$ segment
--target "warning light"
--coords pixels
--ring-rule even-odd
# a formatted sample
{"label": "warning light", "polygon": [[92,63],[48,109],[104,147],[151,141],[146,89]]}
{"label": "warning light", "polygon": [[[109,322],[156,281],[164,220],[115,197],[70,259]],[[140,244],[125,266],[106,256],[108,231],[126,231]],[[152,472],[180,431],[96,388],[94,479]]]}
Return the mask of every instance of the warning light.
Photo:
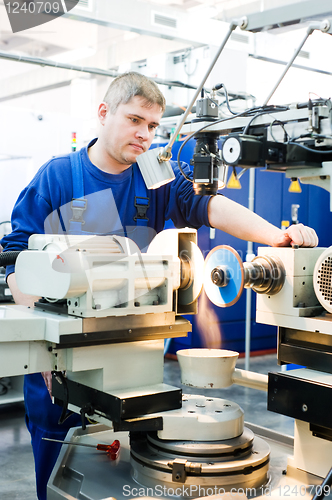
{"label": "warning light", "polygon": [[76,132],[72,132],[72,143],[71,147],[73,153],[74,151],[75,153],[77,145],[76,142]]}
{"label": "warning light", "polygon": [[227,184],[227,188],[232,189],[241,189],[242,186],[241,185],[239,180],[234,172],[234,170],[231,175]]}
{"label": "warning light", "polygon": [[301,193],[302,191],[300,184],[297,178],[292,178],[291,181],[291,183],[289,187],[288,191],[292,193]]}

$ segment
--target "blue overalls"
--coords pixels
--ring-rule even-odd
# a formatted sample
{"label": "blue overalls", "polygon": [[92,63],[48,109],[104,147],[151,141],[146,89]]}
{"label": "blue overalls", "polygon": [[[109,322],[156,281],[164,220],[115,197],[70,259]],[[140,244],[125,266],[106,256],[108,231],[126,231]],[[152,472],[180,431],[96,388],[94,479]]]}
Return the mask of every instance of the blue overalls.
{"label": "blue overalls", "polygon": [[[84,197],[84,191],[83,172],[81,158],[79,151],[70,155],[72,171],[73,185],[73,198],[71,203],[71,207],[73,214],[72,218],[69,222],[69,234],[92,234],[82,230],[84,220],[83,216],[84,212],[87,208],[87,201]],[[137,164],[133,164],[133,171],[135,191],[134,205],[137,211],[134,220],[137,227],[144,230],[140,232],[146,235],[146,233],[143,228],[147,228],[148,219],[146,215],[147,210],[149,207],[149,199],[146,186]],[[127,233],[124,227],[124,236],[133,237],[135,240],[135,231]],[[141,249],[149,243],[148,241],[142,241],[140,247]]]}
{"label": "blue overalls", "polygon": [[[59,406],[53,405],[41,374],[40,373],[25,376],[24,389],[25,401],[28,414],[40,415],[39,419],[40,427],[34,424],[27,416],[26,421],[31,437],[35,463],[37,495],[39,500],[46,500],[47,483],[54,467],[61,448],[61,444],[43,440],[42,437],[64,440],[70,428],[81,425],[81,416],[73,413],[62,423],[58,424],[62,411]],[[87,201],[84,197],[83,169],[79,151],[70,154],[73,185],[73,196],[71,204],[72,212],[72,218],[69,222],[68,234],[92,234],[81,230],[84,223],[83,213],[87,208]],[[147,227],[148,219],[145,213],[149,207],[149,200],[145,184],[137,165],[133,165],[135,193],[134,203],[137,211],[134,220],[137,228],[141,228],[138,245],[142,248],[148,244],[144,237],[149,233],[143,229]],[[135,238],[134,230],[127,236]]]}

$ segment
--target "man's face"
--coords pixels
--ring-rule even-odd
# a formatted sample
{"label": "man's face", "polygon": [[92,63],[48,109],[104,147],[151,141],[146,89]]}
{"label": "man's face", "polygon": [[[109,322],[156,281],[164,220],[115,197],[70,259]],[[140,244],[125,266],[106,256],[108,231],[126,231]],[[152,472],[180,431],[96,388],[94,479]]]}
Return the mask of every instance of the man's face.
{"label": "man's face", "polygon": [[148,150],[154,137],[156,128],[159,124],[162,115],[162,111],[160,106],[156,104],[151,105],[139,96],[135,96],[126,104],[120,104],[117,109],[115,114],[111,114],[107,103],[102,103],[99,108],[99,116],[102,128],[99,138],[102,142],[105,154],[109,160],[113,163],[124,165],[130,165],[135,162],[138,155]]}

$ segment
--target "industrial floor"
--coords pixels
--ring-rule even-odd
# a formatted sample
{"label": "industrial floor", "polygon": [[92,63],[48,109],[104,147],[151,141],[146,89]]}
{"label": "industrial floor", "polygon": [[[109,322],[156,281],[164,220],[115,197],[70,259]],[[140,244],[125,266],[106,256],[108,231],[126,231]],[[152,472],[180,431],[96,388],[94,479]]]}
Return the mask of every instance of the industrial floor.
{"label": "industrial floor", "polygon": [[[34,465],[30,442],[30,436],[25,426],[23,402],[9,405],[1,405],[1,395],[0,397],[0,500],[36,500],[34,477]],[[293,420],[267,411],[266,406],[266,393],[256,390],[235,386],[221,390],[210,390],[211,396],[232,400],[240,405],[245,413],[245,421],[263,426],[286,434],[293,435]],[[179,367],[177,361],[170,359],[165,359],[165,382],[175,386],[181,387],[184,393],[204,394],[204,391],[181,386]],[[280,371],[276,361],[276,355],[251,357],[249,370],[267,374],[270,371]],[[238,359],[237,368],[244,368],[244,359]]]}

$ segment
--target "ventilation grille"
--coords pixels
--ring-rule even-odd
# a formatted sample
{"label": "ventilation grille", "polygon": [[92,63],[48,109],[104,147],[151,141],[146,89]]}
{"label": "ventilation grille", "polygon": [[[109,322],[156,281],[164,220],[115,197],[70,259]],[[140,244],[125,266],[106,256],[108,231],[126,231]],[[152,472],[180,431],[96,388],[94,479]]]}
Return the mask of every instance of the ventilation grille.
{"label": "ventilation grille", "polygon": [[155,25],[166,27],[172,29],[177,29],[177,19],[156,12],[152,12],[152,23]]}
{"label": "ventilation grille", "polygon": [[77,7],[82,9],[91,11],[92,9],[92,0],[79,0]]}
{"label": "ventilation grille", "polygon": [[233,41],[242,43],[247,44],[249,43],[249,38],[248,36],[236,33],[232,33],[230,39]]}
{"label": "ventilation grille", "polygon": [[317,279],[318,289],[322,297],[322,299],[332,306],[332,257],[328,257],[327,259],[322,262],[320,267],[318,271]]}
{"label": "ventilation grille", "polygon": [[298,56],[303,58],[306,59],[310,59],[310,53],[307,51],[305,51],[301,50],[298,55]]}
{"label": "ventilation grille", "polygon": [[182,63],[185,61],[188,56],[184,53],[179,55],[173,56],[173,64],[177,64]]}

